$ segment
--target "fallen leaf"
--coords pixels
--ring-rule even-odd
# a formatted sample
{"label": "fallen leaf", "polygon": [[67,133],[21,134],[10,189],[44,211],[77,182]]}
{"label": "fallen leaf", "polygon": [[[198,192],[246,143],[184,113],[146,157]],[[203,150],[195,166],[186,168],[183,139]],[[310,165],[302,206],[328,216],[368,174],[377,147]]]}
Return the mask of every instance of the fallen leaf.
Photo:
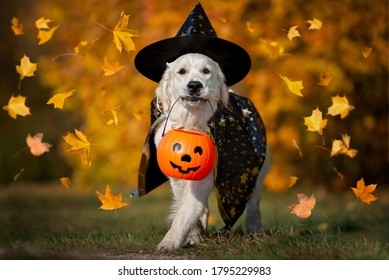
{"label": "fallen leaf", "polygon": [[366,46],[362,52],[363,55],[366,60],[370,55],[372,50],[372,47],[369,48],[367,47]]}
{"label": "fallen leaf", "polygon": [[67,189],[71,188],[70,187],[71,181],[71,179],[67,177],[63,177],[59,179],[62,185],[63,186]]}
{"label": "fallen leaf", "polygon": [[297,182],[298,181],[298,177],[294,176],[290,176],[289,179],[289,183],[288,187],[290,188],[294,186]]}
{"label": "fallen leaf", "polygon": [[366,186],[363,178],[361,178],[357,183],[357,187],[355,188],[351,188],[356,196],[362,201],[366,203],[366,204],[370,204],[373,201],[377,200],[378,198],[373,195],[372,194],[372,193],[375,189],[377,185],[378,184],[373,184]]}
{"label": "fallen leaf", "polygon": [[43,135],[43,133],[38,133],[32,137],[29,133],[26,139],[26,142],[28,146],[30,149],[31,154],[32,154],[35,156],[39,156],[46,152],[49,152],[51,145],[48,143],[42,143]]}
{"label": "fallen leaf", "polygon": [[301,37],[301,36],[298,30],[297,31],[298,26],[294,26],[289,29],[287,37],[288,37],[290,41],[294,40],[292,39],[296,37]]}
{"label": "fallen leaf", "polygon": [[8,113],[13,119],[17,119],[17,115],[23,116],[30,115],[30,110],[25,104],[26,97],[20,96],[20,95],[17,97],[11,97],[7,105],[2,108],[7,111],[8,111]]}
{"label": "fallen leaf", "polygon": [[21,58],[21,62],[19,66],[18,64],[16,67],[17,74],[18,72],[20,75],[20,80],[22,80],[26,77],[29,77],[34,76],[34,73],[37,69],[37,64],[35,63],[31,63],[30,58],[25,55]]}
{"label": "fallen leaf", "polygon": [[351,137],[349,135],[345,134],[343,135],[342,136],[342,140],[336,140],[338,139],[333,140],[330,157],[340,154],[343,154],[351,158],[352,158],[357,155],[358,151],[354,149],[350,149],[350,141]]}
{"label": "fallen leaf", "polygon": [[354,109],[354,106],[350,105],[348,99],[344,96],[345,97],[341,97],[337,95],[338,96],[332,97],[331,96],[332,102],[333,103],[328,109],[328,114],[333,116],[340,115],[342,119],[343,119],[348,116],[349,112]]}
{"label": "fallen leaf", "polygon": [[105,194],[103,194],[98,191],[96,191],[97,194],[99,199],[102,203],[102,204],[99,208],[99,209],[108,210],[112,210],[119,209],[125,206],[127,206],[127,203],[122,202],[122,195],[121,193],[115,196],[112,193],[109,186],[107,186],[105,192]]}
{"label": "fallen leaf", "polygon": [[120,108],[120,107],[121,106],[117,107],[108,111],[105,111],[106,116],[105,117],[105,124],[107,125],[111,125],[113,124],[118,125],[118,112]]}
{"label": "fallen leaf", "polygon": [[49,100],[47,103],[48,104],[53,104],[54,106],[54,108],[58,108],[63,109],[65,99],[73,95],[74,90],[64,93],[59,93],[55,95],[51,98]]}
{"label": "fallen leaf", "polygon": [[54,33],[58,28],[60,26],[55,26],[47,30],[40,29],[37,36],[39,40],[38,45],[40,45],[44,44],[49,41],[52,37]]}
{"label": "fallen leaf", "polygon": [[322,22],[319,20],[315,18],[312,20],[307,20],[306,22],[311,25],[308,28],[308,30],[320,30],[322,26]]}
{"label": "fallen leaf", "polygon": [[14,17],[13,17],[11,21],[12,25],[11,24],[11,28],[16,36],[21,35],[25,34],[24,33],[23,29],[23,25],[20,22],[18,18]]}
{"label": "fallen leaf", "polygon": [[288,208],[292,211],[289,213],[294,214],[300,218],[307,218],[311,215],[311,211],[314,207],[316,203],[316,200],[313,194],[312,194],[310,198],[309,198],[303,194],[298,194],[298,196],[299,204],[295,204],[291,205]]}
{"label": "fallen leaf", "polygon": [[120,16],[119,20],[113,30],[113,40],[116,47],[119,51],[120,52],[122,52],[122,48],[123,49],[129,53],[130,51],[135,50],[135,45],[133,41],[132,42],[132,37],[137,37],[139,36],[136,31],[128,29],[129,15],[125,15],[123,11]]}
{"label": "fallen leaf", "polygon": [[100,64],[100,68],[103,70],[104,74],[104,76],[110,76],[115,74],[121,70],[124,66],[122,65],[120,65],[119,61],[109,61],[107,57],[105,55],[104,57],[104,63],[102,64]]}
{"label": "fallen leaf", "polygon": [[307,117],[304,117],[304,123],[307,127],[307,129],[308,131],[317,132],[321,135],[323,134],[323,130],[326,126],[327,125],[327,121],[326,119],[322,119],[322,113],[317,107],[314,111],[313,109],[311,116]]}
{"label": "fallen leaf", "polygon": [[284,49],[278,42],[274,41],[269,42],[265,40],[261,39],[261,42],[264,43],[266,49],[267,49],[269,53],[271,58],[275,58],[284,55]]}
{"label": "fallen leaf", "polygon": [[289,90],[293,93],[297,95],[302,97],[304,95],[301,92],[301,91],[304,87],[303,86],[302,81],[296,81],[292,82],[290,79],[285,76],[282,76],[280,73],[279,75],[284,81],[287,85]]}
{"label": "fallen leaf", "polygon": [[35,25],[37,29],[50,29],[50,26],[49,28],[48,23],[52,21],[51,19],[46,19],[43,17],[39,18],[39,19],[35,21]]}
{"label": "fallen leaf", "polygon": [[325,71],[320,75],[320,80],[318,84],[321,86],[328,86],[330,82],[332,79],[332,69],[329,67],[327,67]]}
{"label": "fallen leaf", "polygon": [[68,134],[62,138],[67,142],[70,146],[71,144],[71,148],[65,152],[74,153],[79,153],[81,157],[82,164],[85,165],[91,165],[91,161],[90,156],[91,145],[88,139],[82,132],[75,129],[75,134],[68,132]]}

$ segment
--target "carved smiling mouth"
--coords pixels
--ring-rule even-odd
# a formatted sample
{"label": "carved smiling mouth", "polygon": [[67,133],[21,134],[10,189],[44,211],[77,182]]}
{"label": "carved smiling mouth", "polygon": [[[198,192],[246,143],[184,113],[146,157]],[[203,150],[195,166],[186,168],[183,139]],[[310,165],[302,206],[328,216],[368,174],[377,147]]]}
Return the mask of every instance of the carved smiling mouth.
{"label": "carved smiling mouth", "polygon": [[194,167],[192,168],[188,168],[187,170],[183,170],[182,167],[175,164],[171,161],[170,162],[171,166],[174,168],[178,169],[178,171],[182,174],[189,174],[190,172],[191,171],[196,172],[201,166]]}

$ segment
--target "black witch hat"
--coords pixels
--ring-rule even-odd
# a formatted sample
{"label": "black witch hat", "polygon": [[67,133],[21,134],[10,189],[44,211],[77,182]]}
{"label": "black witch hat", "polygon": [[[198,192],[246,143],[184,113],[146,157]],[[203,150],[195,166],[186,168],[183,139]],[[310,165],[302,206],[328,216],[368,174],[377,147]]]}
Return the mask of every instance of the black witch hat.
{"label": "black witch hat", "polygon": [[138,52],[135,58],[135,65],[139,72],[148,78],[156,82],[159,82],[166,67],[166,62],[171,62],[180,56],[189,53],[198,53],[206,55],[218,63],[225,75],[227,87],[235,84],[243,79],[249,71],[251,66],[251,60],[247,52],[242,48],[234,43],[217,37],[216,33],[211,24],[200,3],[195,6],[182,26],[175,37],[159,41],[147,46]]}

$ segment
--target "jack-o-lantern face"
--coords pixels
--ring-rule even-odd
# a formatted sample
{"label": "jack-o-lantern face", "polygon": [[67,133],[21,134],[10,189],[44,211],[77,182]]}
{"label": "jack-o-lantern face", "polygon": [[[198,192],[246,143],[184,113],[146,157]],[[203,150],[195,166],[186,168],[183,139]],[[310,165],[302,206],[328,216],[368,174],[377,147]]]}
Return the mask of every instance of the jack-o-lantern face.
{"label": "jack-o-lantern face", "polygon": [[214,144],[211,138],[207,135],[192,131],[179,129],[169,131],[161,140],[157,149],[157,161],[162,172],[167,176],[181,179],[192,180],[203,180],[211,171],[215,165],[216,152]]}

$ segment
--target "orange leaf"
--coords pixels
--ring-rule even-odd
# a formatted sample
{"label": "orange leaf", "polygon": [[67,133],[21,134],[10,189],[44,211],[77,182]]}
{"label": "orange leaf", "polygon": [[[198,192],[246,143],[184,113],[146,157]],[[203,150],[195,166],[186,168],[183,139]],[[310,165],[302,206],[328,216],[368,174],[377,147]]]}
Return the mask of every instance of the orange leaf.
{"label": "orange leaf", "polygon": [[297,182],[298,181],[298,177],[294,176],[290,176],[289,179],[289,183],[288,187],[290,188],[294,186]]}
{"label": "orange leaf", "polygon": [[299,204],[294,204],[287,207],[291,210],[291,214],[294,214],[300,218],[307,218],[311,215],[311,211],[314,207],[316,203],[316,200],[313,194],[312,194],[310,198],[309,198],[303,194],[298,194]]}
{"label": "orange leaf", "polygon": [[102,204],[99,209],[108,210],[120,209],[121,208],[127,205],[127,203],[123,203],[122,200],[122,195],[121,193],[115,196],[112,193],[109,186],[107,186],[106,189],[105,194],[103,194],[98,191],[96,191],[97,194],[99,199],[102,203]]}
{"label": "orange leaf", "polygon": [[29,133],[26,139],[27,144],[30,149],[31,153],[35,156],[39,156],[46,152],[49,152],[51,145],[47,143],[42,143],[43,135],[43,133],[39,133],[32,137],[31,136]]}
{"label": "orange leaf", "polygon": [[17,115],[23,116],[30,115],[30,110],[25,104],[26,97],[20,96],[20,95],[17,97],[11,97],[7,105],[2,108],[7,111],[8,111],[8,113],[13,119],[17,119]]}
{"label": "orange leaf", "polygon": [[304,117],[304,123],[307,127],[307,129],[308,131],[317,132],[321,135],[323,134],[323,130],[326,126],[327,125],[327,121],[326,119],[322,119],[322,113],[318,108],[314,110],[313,109],[311,116],[307,117]]}
{"label": "orange leaf", "polygon": [[25,54],[21,60],[21,64],[16,66],[16,70],[20,75],[20,80],[23,80],[25,76],[26,77],[29,77],[34,76],[34,73],[37,69],[37,64],[35,63],[31,63],[29,58]]}
{"label": "orange leaf", "polygon": [[325,71],[326,72],[323,72],[320,76],[320,80],[318,84],[321,86],[328,86],[330,82],[332,79],[332,69],[329,67],[327,67]]}
{"label": "orange leaf", "polygon": [[356,196],[362,201],[366,203],[366,204],[370,204],[373,201],[377,200],[378,198],[371,194],[375,189],[377,185],[378,184],[373,184],[366,186],[363,178],[361,178],[357,183],[357,187],[355,188],[351,188]]}
{"label": "orange leaf", "polygon": [[363,55],[366,60],[370,55],[372,50],[372,47],[368,48],[366,46],[362,52]]}
{"label": "orange leaf", "polygon": [[11,22],[12,24],[11,28],[13,31],[15,35],[23,35],[24,33],[23,29],[23,25],[20,22],[18,18],[14,17],[13,17]]}

